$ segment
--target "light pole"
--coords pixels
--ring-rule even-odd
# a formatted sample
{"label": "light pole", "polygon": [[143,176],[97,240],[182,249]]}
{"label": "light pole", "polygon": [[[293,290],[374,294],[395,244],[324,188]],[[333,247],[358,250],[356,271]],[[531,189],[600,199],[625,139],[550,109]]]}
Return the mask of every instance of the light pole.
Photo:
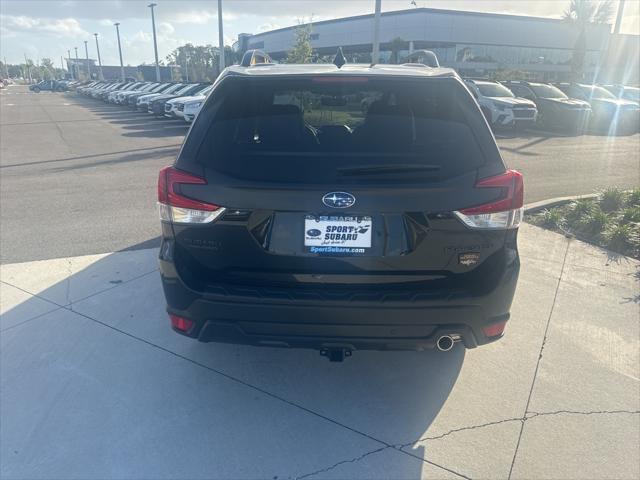
{"label": "light pole", "polygon": [[155,55],[156,75],[156,81],[159,82],[161,81],[160,71],[158,57],[157,43],[155,23],[154,8],[157,4],[155,3],[151,3],[147,6],[151,9],[152,27],[153,34],[154,50]]}
{"label": "light pole", "polygon": [[100,80],[104,80],[102,69],[101,58],[99,49],[98,38],[98,33],[94,33],[96,44],[98,61],[99,65],[99,78]]}
{"label": "light pole", "polygon": [[622,21],[623,14],[624,8],[625,0],[620,0],[618,5],[618,9],[613,33],[615,34],[619,34]]}
{"label": "light pole", "polygon": [[381,0],[375,0],[375,7],[374,28],[373,43],[372,64],[378,64],[380,55],[379,33],[380,27],[381,5]]}
{"label": "light pole", "polygon": [[225,67],[225,57],[224,46],[223,29],[222,6],[222,0],[218,0],[218,19],[219,41],[219,69],[221,73]]}
{"label": "light pole", "polygon": [[75,77],[73,70],[72,71],[71,56],[70,49],[68,49],[68,70],[70,75],[73,80],[77,80]]}
{"label": "light pole", "polygon": [[78,47],[74,47],[75,51],[75,78],[78,79],[79,79],[79,71],[78,62],[79,64],[78,55]]}
{"label": "light pole", "polygon": [[121,70],[121,81],[124,82],[125,80],[125,74],[124,70],[122,54],[120,36],[119,31],[119,27],[120,23],[116,23],[114,24],[116,28],[118,45],[119,55]]}
{"label": "light pole", "polygon": [[85,46],[86,64],[87,75],[87,79],[91,79],[91,75],[89,62],[88,47],[88,41],[85,40],[84,42]]}

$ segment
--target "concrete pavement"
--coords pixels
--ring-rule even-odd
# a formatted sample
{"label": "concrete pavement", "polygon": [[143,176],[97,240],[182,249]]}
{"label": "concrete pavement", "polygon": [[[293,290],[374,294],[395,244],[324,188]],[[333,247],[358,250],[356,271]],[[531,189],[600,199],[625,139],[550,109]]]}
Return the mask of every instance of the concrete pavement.
{"label": "concrete pavement", "polygon": [[357,352],[343,364],[331,364],[314,352],[196,343],[169,330],[153,249],[11,264],[0,267],[0,389],[0,476],[4,479],[43,478],[89,479],[108,478],[502,478],[525,479],[640,478],[639,262],[524,224],[520,237],[522,271],[506,337],[497,343],[467,352],[457,346],[452,352]]}

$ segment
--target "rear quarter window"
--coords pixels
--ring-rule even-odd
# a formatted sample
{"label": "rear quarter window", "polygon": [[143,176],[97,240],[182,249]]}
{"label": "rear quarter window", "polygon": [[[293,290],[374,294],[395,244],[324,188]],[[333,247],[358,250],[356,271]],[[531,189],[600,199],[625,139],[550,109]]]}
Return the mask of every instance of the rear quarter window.
{"label": "rear quarter window", "polygon": [[439,181],[469,172],[491,162],[501,162],[498,151],[475,102],[461,83],[455,79],[422,79],[318,76],[286,78],[228,78],[214,90],[186,140],[184,151],[195,152],[189,159],[203,166],[229,176],[253,181],[285,183],[406,183]]}

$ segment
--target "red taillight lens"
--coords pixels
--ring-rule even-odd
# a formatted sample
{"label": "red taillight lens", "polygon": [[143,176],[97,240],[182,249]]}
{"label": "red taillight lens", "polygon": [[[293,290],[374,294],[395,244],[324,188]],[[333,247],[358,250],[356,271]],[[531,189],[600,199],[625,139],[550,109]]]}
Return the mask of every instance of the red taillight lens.
{"label": "red taillight lens", "polygon": [[469,215],[498,212],[520,208],[523,206],[524,191],[523,178],[521,173],[514,170],[508,170],[504,174],[484,179],[476,183],[476,188],[503,188],[503,194],[500,200],[487,204],[461,210],[462,213]]}
{"label": "red taillight lens", "polygon": [[202,185],[207,183],[205,179],[176,169],[172,167],[165,167],[159,172],[158,187],[158,200],[160,207],[160,216],[162,220],[178,223],[207,223],[216,219],[225,209],[216,205],[192,199],[181,194],[179,189],[179,185],[190,184],[198,184]]}
{"label": "red taillight lens", "polygon": [[502,192],[499,199],[490,203],[467,208],[454,212],[466,225],[472,228],[500,229],[509,228],[517,228],[522,220],[523,211],[524,187],[522,174],[514,170],[508,170],[504,174],[480,180],[474,187],[479,188],[500,188]]}
{"label": "red taillight lens", "polygon": [[483,332],[486,337],[496,337],[502,335],[504,331],[507,321],[501,321],[503,322],[494,323],[483,327]]}
{"label": "red taillight lens", "polygon": [[186,332],[190,330],[193,325],[193,321],[176,315],[170,314],[169,315],[172,327],[178,330]]}

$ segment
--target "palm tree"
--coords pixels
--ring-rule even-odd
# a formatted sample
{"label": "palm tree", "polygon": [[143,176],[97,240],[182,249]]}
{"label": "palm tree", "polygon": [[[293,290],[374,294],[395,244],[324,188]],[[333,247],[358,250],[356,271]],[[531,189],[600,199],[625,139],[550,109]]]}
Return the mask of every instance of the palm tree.
{"label": "palm tree", "polygon": [[586,51],[587,27],[592,24],[605,24],[610,21],[613,11],[613,4],[612,0],[595,1],[593,0],[571,0],[569,7],[563,14],[563,19],[574,26],[579,32],[574,48],[571,65],[572,71],[572,80],[580,80],[583,74]]}
{"label": "palm tree", "polygon": [[390,51],[391,49],[391,54],[390,63],[395,64],[400,63],[399,52],[406,48],[407,42],[399,37],[395,37],[397,38],[392,39],[389,45]]}

